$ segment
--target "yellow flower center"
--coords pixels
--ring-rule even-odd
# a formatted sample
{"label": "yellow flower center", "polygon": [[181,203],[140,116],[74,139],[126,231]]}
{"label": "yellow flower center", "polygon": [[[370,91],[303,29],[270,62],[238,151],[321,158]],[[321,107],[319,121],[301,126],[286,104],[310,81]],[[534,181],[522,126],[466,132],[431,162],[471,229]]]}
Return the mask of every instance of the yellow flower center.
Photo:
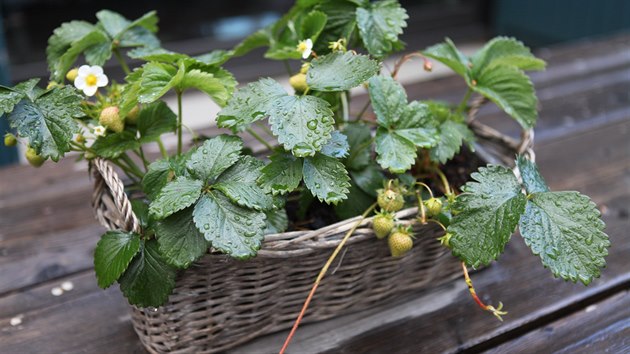
{"label": "yellow flower center", "polygon": [[302,41],[298,43],[297,49],[299,52],[303,52],[307,50],[307,45],[306,41]]}
{"label": "yellow flower center", "polygon": [[93,86],[97,84],[97,78],[94,74],[90,74],[86,77],[85,81],[88,86]]}

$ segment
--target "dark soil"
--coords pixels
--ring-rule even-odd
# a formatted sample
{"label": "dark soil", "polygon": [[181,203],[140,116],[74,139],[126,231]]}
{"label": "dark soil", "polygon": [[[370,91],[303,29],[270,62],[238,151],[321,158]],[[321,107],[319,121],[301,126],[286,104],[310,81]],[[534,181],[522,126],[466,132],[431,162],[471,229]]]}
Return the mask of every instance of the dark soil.
{"label": "dark soil", "polygon": [[[286,207],[287,213],[289,217],[289,231],[302,230],[314,230],[334,223],[341,220],[336,214],[333,206],[321,203],[311,198],[302,198],[297,194],[292,194],[287,202]],[[445,164],[440,166],[440,170],[445,174],[452,187],[456,188],[456,192],[459,192],[460,187],[470,180],[470,174],[486,163],[481,158],[467,149],[463,148],[461,152]],[[437,174],[422,166],[422,164],[417,164],[414,174],[417,178],[431,187],[436,196],[440,196],[444,194],[443,186]]]}

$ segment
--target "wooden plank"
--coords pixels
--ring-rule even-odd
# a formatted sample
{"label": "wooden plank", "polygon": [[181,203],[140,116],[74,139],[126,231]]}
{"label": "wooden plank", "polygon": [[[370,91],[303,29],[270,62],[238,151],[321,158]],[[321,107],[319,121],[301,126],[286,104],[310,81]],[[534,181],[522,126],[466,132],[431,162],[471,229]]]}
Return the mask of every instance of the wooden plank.
{"label": "wooden plank", "polygon": [[545,352],[568,353],[601,353],[605,352],[618,353],[630,353],[630,295],[629,291],[623,291],[607,299],[577,312],[497,347],[491,349],[487,353],[524,353]]}

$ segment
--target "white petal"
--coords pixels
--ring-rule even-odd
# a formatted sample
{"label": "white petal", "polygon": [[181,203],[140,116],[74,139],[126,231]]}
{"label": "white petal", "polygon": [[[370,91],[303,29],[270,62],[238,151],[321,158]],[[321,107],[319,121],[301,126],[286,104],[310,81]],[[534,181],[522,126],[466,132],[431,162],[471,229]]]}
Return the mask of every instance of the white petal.
{"label": "white petal", "polygon": [[90,74],[91,73],[90,66],[86,65],[82,65],[78,70],[78,76],[86,76]]}
{"label": "white petal", "polygon": [[82,90],[86,87],[86,82],[84,77],[82,77],[78,76],[74,81],[74,85],[77,89]]}
{"label": "white petal", "polygon": [[87,86],[82,89],[85,95],[88,96],[93,96],[96,92],[98,88],[97,86]]}
{"label": "white petal", "polygon": [[102,75],[103,74],[103,70],[102,67],[98,66],[99,65],[95,65],[90,67],[90,72],[96,76]]}
{"label": "white petal", "polygon": [[311,39],[310,38],[306,40],[306,43],[307,51],[311,52],[309,51],[311,51],[313,47],[313,43]]}
{"label": "white petal", "polygon": [[108,78],[106,75],[102,74],[97,76],[97,84],[95,84],[99,87],[103,87],[107,85],[108,83]]}
{"label": "white petal", "polygon": [[303,59],[308,59],[311,54],[311,49],[306,49],[308,50],[303,51],[302,56]]}

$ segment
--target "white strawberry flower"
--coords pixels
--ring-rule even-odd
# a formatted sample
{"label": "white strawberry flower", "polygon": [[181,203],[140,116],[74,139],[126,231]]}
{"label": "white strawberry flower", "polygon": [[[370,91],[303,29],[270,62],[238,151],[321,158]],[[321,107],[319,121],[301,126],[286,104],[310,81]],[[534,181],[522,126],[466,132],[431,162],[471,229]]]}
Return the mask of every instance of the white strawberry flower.
{"label": "white strawberry flower", "polygon": [[106,128],[100,125],[93,128],[93,134],[98,137],[102,137],[105,136],[106,132]]}
{"label": "white strawberry flower", "polygon": [[93,96],[96,92],[99,87],[105,87],[108,83],[108,78],[103,72],[102,67],[96,65],[92,66],[84,65],[78,69],[78,74],[74,81],[74,86],[78,89],[83,91],[86,96]]}
{"label": "white strawberry flower", "polygon": [[312,53],[313,43],[311,39],[309,38],[310,39],[303,40],[298,43],[297,47],[297,51],[301,53],[303,59],[307,59],[311,54]]}

